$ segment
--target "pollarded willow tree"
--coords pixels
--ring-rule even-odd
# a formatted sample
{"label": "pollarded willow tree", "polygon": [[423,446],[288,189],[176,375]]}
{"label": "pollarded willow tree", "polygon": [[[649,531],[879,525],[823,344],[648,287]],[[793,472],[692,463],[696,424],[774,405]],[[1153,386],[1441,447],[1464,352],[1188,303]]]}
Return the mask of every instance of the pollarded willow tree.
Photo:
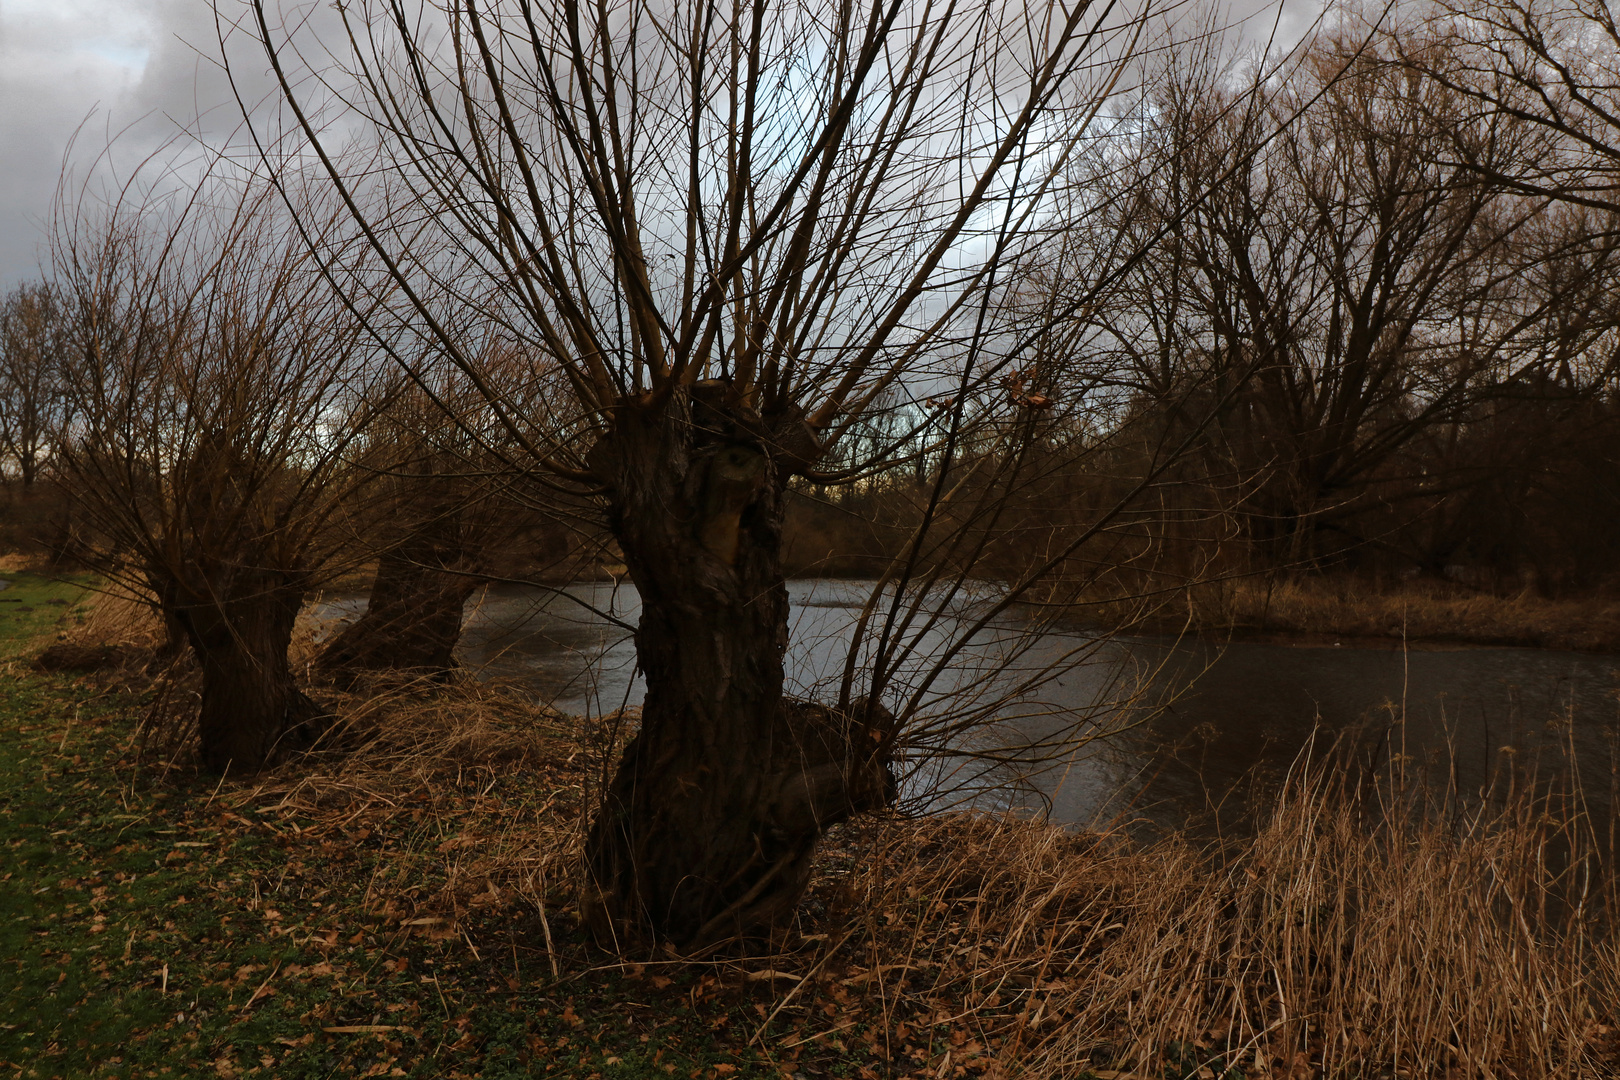
{"label": "pollarded willow tree", "polygon": [[[62,191],[53,241],[51,283],[70,311],[74,362],[62,387],[72,421],[53,432],[55,474],[79,509],[81,558],[131,594],[150,597],[195,656],[203,677],[198,722],[202,762],[216,772],[251,773],[314,741],[324,730],[323,711],[296,686],[287,655],[294,623],[308,592],[359,552],[377,471],[358,460],[356,439],[379,404],[368,385],[393,370],[354,311],[329,286],[330,261],[369,253],[363,245],[344,248],[332,227],[343,220],[304,200],[301,228],[286,212],[279,187],[211,155],[197,181],[176,187],[172,173],[151,162],[105,201],[85,189]],[[305,240],[310,228],[328,241],[317,258]]]}
{"label": "pollarded willow tree", "polygon": [[[1137,71],[1138,48],[1166,12],[1101,0],[928,0],[564,1],[465,0],[429,5],[363,0],[339,6],[347,55],[308,57],[294,43],[300,20],[259,0],[247,18],[282,87],[289,130],[320,158],[409,304],[399,315],[446,361],[479,379],[478,365],[448,326],[474,310],[567,378],[568,416],[510,402],[490,383],[485,395],[534,472],[599,499],[643,604],[635,642],[647,689],[640,725],[589,835],[587,915],[602,941],[661,939],[690,947],[763,931],[790,911],[804,888],[816,840],[827,825],[892,800],[896,717],[881,704],[900,638],[882,631],[865,679],[846,676],[834,702],[813,705],[783,693],[789,607],[781,563],[784,493],[792,477],[853,482],[936,437],[956,446],[976,391],[995,388],[1023,347],[995,310],[1055,222],[1056,191],[1105,135],[1111,98]],[[841,454],[836,476],[821,470],[876,406],[897,397],[938,400],[893,441],[869,440],[862,462]],[[898,598],[861,625],[895,628]],[[365,155],[344,140],[358,118],[370,133]],[[934,623],[911,608],[901,621],[925,630]]]}
{"label": "pollarded willow tree", "polygon": [[[437,381],[418,384],[397,367],[371,391],[378,407],[357,444],[356,458],[378,473],[372,494],[378,510],[368,520],[366,543],[378,560],[365,613],[325,643],[315,666],[343,682],[364,672],[402,672],[417,677],[445,677],[457,667],[454,652],[462,633],[466,601],[491,575],[510,565],[524,535],[553,522],[558,512],[553,492],[528,493],[511,441],[477,389],[453,366],[436,369]],[[504,349],[504,336],[468,330],[458,338],[467,349],[482,337],[477,369],[484,387],[498,386],[503,403],[530,400],[544,392],[548,368],[531,366]]]}

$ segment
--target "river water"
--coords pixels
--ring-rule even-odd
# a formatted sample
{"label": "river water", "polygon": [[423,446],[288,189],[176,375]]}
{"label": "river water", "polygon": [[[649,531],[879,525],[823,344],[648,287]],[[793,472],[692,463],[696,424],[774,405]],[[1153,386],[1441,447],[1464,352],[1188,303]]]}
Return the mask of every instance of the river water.
{"label": "river water", "polygon": [[[1387,763],[1393,754],[1429,767],[1437,780],[1472,794],[1510,765],[1559,770],[1572,755],[1593,809],[1606,814],[1615,804],[1615,738],[1620,726],[1620,657],[1531,649],[1221,643],[1149,637],[1102,637],[1082,626],[1045,625],[1033,646],[1021,645],[1030,618],[1013,612],[973,638],[920,700],[924,716],[955,694],[991,699],[983,672],[1005,665],[999,688],[1056,662],[1064,670],[1001,710],[1004,732],[1077,734],[1072,749],[1037,768],[1021,769],[1032,785],[1022,792],[1003,786],[1005,765],[989,772],[946,752],[913,775],[907,788],[914,805],[943,805],[968,798],[980,805],[1039,807],[1061,822],[1094,825],[1124,819],[1205,830],[1237,823],[1304,753],[1318,753],[1336,737],[1355,738],[1362,760]],[[482,677],[516,681],[565,712],[590,715],[641,702],[630,631],[640,614],[636,591],[627,584],[588,581],[557,589],[494,585],[471,600],[458,658]],[[790,692],[826,699],[835,692],[856,618],[872,587],[869,582],[817,579],[789,583],[792,617],[787,663]],[[897,676],[896,687],[916,687],[920,672],[978,611],[983,597],[967,597],[922,640],[918,658]],[[339,596],[320,604],[319,617],[353,617],[364,607],[364,597]]]}

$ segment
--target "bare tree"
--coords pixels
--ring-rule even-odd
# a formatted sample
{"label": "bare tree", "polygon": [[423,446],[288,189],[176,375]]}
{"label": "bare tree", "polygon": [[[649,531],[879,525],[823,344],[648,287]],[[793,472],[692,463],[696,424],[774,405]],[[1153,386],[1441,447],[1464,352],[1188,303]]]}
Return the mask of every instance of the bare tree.
{"label": "bare tree", "polygon": [[[643,602],[635,646],[647,687],[641,721],[589,836],[586,916],[604,942],[660,937],[689,947],[768,930],[800,896],[824,827],[893,799],[888,765],[901,733],[939,693],[954,650],[904,687],[896,674],[940,624],[927,605],[951,602],[984,538],[943,543],[935,531],[964,474],[951,454],[976,416],[1008,452],[975,454],[1015,478],[1024,438],[998,383],[1036,335],[1010,334],[991,311],[1044,230],[1059,228],[1055,190],[1078,156],[1109,133],[1112,95],[1138,71],[1133,54],[1162,13],[1108,3],[773,2],[738,4],[461,2],[423,8],[380,0],[340,8],[354,52],[343,72],[297,55],[288,24],[257,0],[250,20],[280,81],[294,125],[323,163],[410,304],[402,316],[477,383],[536,474],[599,500]],[[861,620],[862,645],[827,703],[791,700],[783,693],[788,604],[781,563],[784,490],[790,478],[853,483],[920,454],[937,463],[915,541]],[[476,310],[566,375],[575,423],[503,398],[448,329],[450,313]],[[836,452],[894,394],[907,403],[938,394],[955,402],[945,409],[905,408],[908,419],[854,457]],[[376,157],[340,155],[342,115],[322,111],[341,98],[369,124]],[[1017,600],[1025,581],[964,630],[971,637]],[[930,586],[895,590],[922,569]],[[975,393],[999,405],[975,412]]]}
{"label": "bare tree", "polygon": [[[1549,152],[1535,128],[1508,114],[1480,115],[1470,99],[1413,61],[1442,44],[1392,30],[1361,40],[1322,41],[1288,83],[1239,99],[1215,89],[1209,69],[1192,73],[1155,104],[1158,151],[1121,176],[1121,205],[1127,229],[1167,230],[1166,241],[1135,266],[1124,304],[1098,311],[1074,332],[1091,337],[1106,368],[1097,377],[1128,388],[1171,420],[1189,386],[1208,396],[1238,386],[1202,441],[1205,474],[1228,479],[1231,505],[1241,506],[1252,536],[1275,564],[1306,565],[1362,542],[1353,522],[1371,506],[1431,495],[1435,477],[1392,475],[1402,449],[1432,430],[1465,423],[1478,405],[1564,349],[1588,350],[1605,334],[1616,245],[1581,232],[1546,198],[1525,194],[1508,177],[1537,169]],[[1233,159],[1247,164],[1216,184]]]}
{"label": "bare tree", "polygon": [[0,454],[11,460],[25,490],[31,488],[40,475],[50,451],[50,434],[67,423],[69,404],[61,389],[70,362],[68,313],[60,299],[43,283],[29,283],[16,288],[0,302]]}
{"label": "bare tree", "polygon": [[1441,46],[1405,57],[1407,63],[1490,113],[1510,117],[1537,129],[1554,151],[1505,176],[1492,162],[1475,162],[1463,147],[1454,156],[1458,164],[1507,180],[1520,190],[1608,211],[1620,210],[1620,28],[1612,11],[1602,3],[1564,3],[1559,0],[1450,0],[1431,10],[1427,32]]}
{"label": "bare tree", "polygon": [[[319,667],[342,680],[362,671],[399,671],[418,675],[445,675],[456,666],[454,651],[461,635],[465,602],[508,555],[523,534],[540,521],[550,500],[529,498],[511,454],[513,448],[475,388],[454,367],[444,367],[432,385],[416,386],[402,372],[379,384],[375,392],[382,402],[360,443],[367,466],[378,470],[375,518],[364,523],[367,535],[360,540],[378,556],[366,612],[327,643],[319,658]],[[485,347],[504,351],[501,358],[480,357],[479,370],[486,379],[498,379],[508,401],[522,396],[512,382],[532,379],[536,372],[504,348],[498,337]]]}
{"label": "bare tree", "polygon": [[[81,510],[85,556],[112,580],[152,597],[193,649],[204,678],[199,721],[202,761],[214,771],[250,772],[310,741],[322,730],[320,711],[295,684],[286,656],[294,622],[306,595],[350,547],[374,471],[354,466],[349,450],[368,417],[362,388],[370,376],[370,337],[328,285],[322,263],[348,254],[335,242],[314,255],[286,213],[276,187],[214,161],[200,182],[175,191],[133,182],[103,204],[82,191],[61,201],[54,243],[52,287],[71,307],[77,362],[64,386],[76,419],[56,434],[59,475]],[[305,203],[303,229],[321,226],[314,204]]]}
{"label": "bare tree", "polygon": [[[421,431],[432,432],[432,425],[404,433],[380,466],[379,485],[390,489],[387,508],[367,527],[378,561],[365,612],[322,647],[318,666],[342,680],[360,671],[398,671],[421,675],[443,675],[455,668],[454,649],[460,637],[465,603],[480,583],[479,568],[488,550],[476,520],[481,494],[477,485],[466,483],[458,462],[435,452]],[[429,418],[439,419],[436,408]]]}

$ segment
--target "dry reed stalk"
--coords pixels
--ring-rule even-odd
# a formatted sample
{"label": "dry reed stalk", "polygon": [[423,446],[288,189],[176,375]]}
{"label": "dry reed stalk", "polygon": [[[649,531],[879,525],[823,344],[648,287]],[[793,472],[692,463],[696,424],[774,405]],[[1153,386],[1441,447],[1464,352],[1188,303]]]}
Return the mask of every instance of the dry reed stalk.
{"label": "dry reed stalk", "polygon": [[[1575,800],[1523,786],[1471,811],[1450,810],[1400,773],[1354,786],[1344,769],[1300,768],[1253,837],[1208,850],[1177,837],[1142,844],[1122,835],[1079,834],[1029,820],[963,815],[856,823],[835,831],[796,929],[772,956],[702,961],[711,981],[740,973],[739,993],[773,989],[756,1042],[790,1051],[862,1034],[868,1050],[919,1076],[1154,1077],[1540,1076],[1603,1077],[1620,1073],[1620,961],[1611,918],[1619,908],[1608,854]],[[404,927],[438,937],[463,935],[472,915],[509,911],[548,914],[546,937],[568,919],[592,784],[618,743],[499,687],[464,680],[428,686],[401,681],[330,699],[345,718],[343,753],[315,753],[221,801],[297,813],[303,841],[322,843],[421,818],[365,900]],[[578,944],[546,948],[564,980],[585,977],[603,961]]]}
{"label": "dry reed stalk", "polygon": [[[961,815],[859,822],[837,829],[822,853],[814,889],[781,953],[745,960],[709,958],[717,980],[740,968],[740,991],[773,990],[755,1041],[787,1050],[834,1045],[859,1030],[870,1052],[920,1076],[1352,1077],[1620,1076],[1620,953],[1612,917],[1620,910],[1606,830],[1582,814],[1579,796],[1519,785],[1468,811],[1410,781],[1400,760],[1377,783],[1331,765],[1296,769],[1254,836],[1212,850],[1177,837],[1141,844],[1123,835],[1080,834],[1029,820]],[[565,980],[587,976],[602,959],[551,939],[567,923],[591,792],[634,723],[582,722],[534,704],[518,691],[462,678],[438,683],[393,679],[325,699],[340,719],[330,747],[218,796],[227,807],[281,810],[301,841],[346,843],[391,826],[399,844],[366,889],[365,902],[406,928],[437,936],[464,935],[468,917],[513,909],[544,917],[548,958]]]}
{"label": "dry reed stalk", "polygon": [[167,632],[162,620],[148,599],[120,592],[104,592],[93,593],[86,602],[83,621],[73,623],[59,631],[54,629],[41,638],[39,646],[60,642],[89,647],[103,646],[126,647],[136,650],[155,651],[167,642]]}
{"label": "dry reed stalk", "polygon": [[1310,633],[1365,637],[1455,640],[1604,649],[1620,647],[1620,604],[1599,598],[1549,599],[1523,592],[1510,596],[1499,596],[1448,583],[1410,582],[1388,591],[1351,577],[1273,581],[1250,579],[1222,583],[1201,598],[1192,619],[1200,627],[1236,627],[1286,633]]}
{"label": "dry reed stalk", "polygon": [[[394,856],[396,889],[374,880],[366,900],[380,909],[437,919],[431,933],[451,934],[465,912],[520,903],[537,912],[547,901],[547,892],[571,880],[577,857],[591,747],[579,740],[577,720],[532,702],[518,689],[461,678],[444,680],[378,677],[349,691],[325,690],[322,701],[339,719],[319,747],[226,796],[228,804],[281,811],[313,822],[302,834],[340,838],[406,821],[457,822],[457,833],[429,844],[412,841]],[[437,882],[436,890],[403,906],[398,895],[425,881]],[[505,789],[491,794],[503,779],[521,777],[525,796],[514,799]],[[548,791],[537,806],[528,795],[538,790]]]}
{"label": "dry reed stalk", "polygon": [[1108,1070],[1145,1076],[1612,1076],[1620,1072],[1620,966],[1611,919],[1617,908],[1610,860],[1598,861],[1594,838],[1568,803],[1522,790],[1505,805],[1447,819],[1428,813],[1412,794],[1370,796],[1333,786],[1319,770],[1291,782],[1270,819],[1252,839],[1218,853],[1198,851],[1179,838],[1147,845],[1069,834],[1033,823],[958,817],[889,825],[842,885],[868,930],[852,947],[874,973],[889,965],[886,1013],[938,1019],[938,1004],[949,1002],[958,1062],[1037,1077],[1081,1076]]}

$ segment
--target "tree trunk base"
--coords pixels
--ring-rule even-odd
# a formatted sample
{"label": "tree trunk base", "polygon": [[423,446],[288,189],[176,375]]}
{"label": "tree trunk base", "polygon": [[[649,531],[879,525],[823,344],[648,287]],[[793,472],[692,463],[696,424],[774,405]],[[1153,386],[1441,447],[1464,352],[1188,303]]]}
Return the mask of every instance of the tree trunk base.
{"label": "tree trunk base", "polygon": [[644,729],[631,743],[590,835],[589,887],[581,910],[586,924],[603,948],[617,949],[648,940],[667,942],[689,953],[740,942],[776,940],[786,928],[808,884],[818,842],[828,827],[860,814],[882,810],[893,804],[897,792],[887,756],[895,721],[887,711],[858,705],[847,715],[813,702],[783,699],[767,761],[736,761],[737,774],[695,780],[693,773],[669,768],[668,737]]}
{"label": "tree trunk base", "polygon": [[253,774],[298,751],[312,747],[329,728],[330,716],[297,687],[287,659],[292,630],[303,600],[303,589],[275,575],[239,573],[218,589],[223,598],[210,602],[178,602],[171,596],[164,607],[186,634],[203,677],[198,727],[202,763],[209,771],[236,776]]}
{"label": "tree trunk base", "polygon": [[386,553],[380,558],[365,614],[326,644],[317,661],[318,668],[340,684],[349,684],[362,672],[397,671],[436,677],[446,675],[457,666],[453,653],[461,635],[465,603],[478,584],[477,579],[465,572],[459,546],[445,537],[446,527],[420,533],[399,550]]}

